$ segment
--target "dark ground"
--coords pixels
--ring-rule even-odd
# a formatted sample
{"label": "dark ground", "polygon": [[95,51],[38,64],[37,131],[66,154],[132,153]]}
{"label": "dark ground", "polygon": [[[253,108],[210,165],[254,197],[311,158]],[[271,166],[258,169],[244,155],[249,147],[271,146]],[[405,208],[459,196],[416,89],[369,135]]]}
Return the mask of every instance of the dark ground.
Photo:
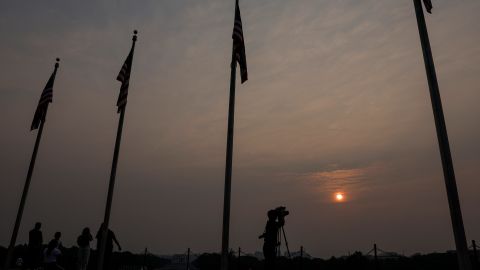
{"label": "dark ground", "polygon": [[[372,256],[366,256],[360,252],[356,252],[351,255],[326,259],[312,258],[314,259],[302,259],[298,258],[288,259],[284,257],[278,259],[277,270],[311,270],[315,269],[328,270],[345,270],[349,269],[356,270],[398,270],[402,269],[421,270],[457,270],[456,253],[441,253],[419,254],[408,257],[404,256],[398,256],[386,258],[379,258],[377,264]],[[150,254],[133,254],[129,252],[114,253],[114,266],[115,270],[138,270],[144,266],[148,269],[160,269],[171,262],[169,260]],[[263,270],[263,262],[252,256],[243,256],[239,259],[232,254],[230,268],[232,270]],[[220,254],[203,253],[191,264],[201,270],[215,270],[220,269]],[[67,270],[75,270],[75,266],[77,247],[63,248],[59,264]],[[16,247],[15,251],[14,262],[19,258],[23,258],[26,250],[25,246],[20,245]],[[89,266],[89,270],[96,270],[96,252],[92,250],[91,260]],[[0,260],[2,267],[6,253],[6,249],[0,246]],[[478,262],[472,270],[480,270]]]}
{"label": "dark ground", "polygon": [[[361,252],[357,252],[352,255],[338,258],[334,257],[327,259],[307,259],[293,258],[295,259],[279,258],[276,270],[311,270],[315,269],[328,270],[344,270],[348,269],[355,270],[361,270],[365,269],[374,270],[398,270],[402,269],[421,270],[433,269],[438,270],[453,270],[458,269],[456,259],[456,254],[452,253],[435,253],[423,255],[416,255],[409,257],[402,256],[394,258],[380,258],[377,265],[371,256],[364,256]],[[230,269],[235,270],[241,270],[246,269],[259,270],[263,269],[263,262],[256,259],[255,257],[244,256],[239,259],[233,257]],[[214,270],[219,269],[220,256],[217,254],[202,254],[193,264],[202,270]]]}

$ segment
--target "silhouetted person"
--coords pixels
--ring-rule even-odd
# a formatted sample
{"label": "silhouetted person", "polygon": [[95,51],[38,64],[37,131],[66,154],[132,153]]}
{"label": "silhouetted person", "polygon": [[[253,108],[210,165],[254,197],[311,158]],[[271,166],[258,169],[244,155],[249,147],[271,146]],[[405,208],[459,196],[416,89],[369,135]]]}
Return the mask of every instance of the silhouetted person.
{"label": "silhouetted person", "polygon": [[50,241],[52,241],[56,243],[56,247],[60,249],[61,248],[63,248],[62,244],[60,240],[61,236],[61,232],[55,232],[54,237],[54,239]]}
{"label": "silhouetted person", "polygon": [[266,224],[265,231],[259,238],[264,238],[263,252],[265,260],[265,270],[271,270],[275,269],[276,249],[279,244],[277,238],[279,229],[283,226],[285,222],[284,218],[288,213],[283,206],[275,209],[270,210],[267,212],[268,220]]}
{"label": "silhouetted person", "polygon": [[32,229],[29,233],[28,252],[27,263],[27,267],[34,269],[38,268],[41,266],[43,259],[43,247],[42,249],[43,241],[43,236],[41,230],[41,224],[42,223],[38,222],[35,225],[34,229]]}
{"label": "silhouetted person", "polygon": [[78,260],[77,262],[78,270],[86,270],[87,268],[90,256],[90,243],[93,239],[93,238],[88,227],[87,227],[83,229],[82,233],[77,239],[77,243],[79,247],[78,254]]}
{"label": "silhouetted person", "polygon": [[60,256],[61,252],[58,246],[58,242],[54,239],[49,242],[47,248],[45,248],[43,253],[44,255],[45,270],[63,270],[63,268],[59,266],[57,262],[58,256]]}
{"label": "silhouetted person", "polygon": [[[121,247],[113,231],[109,229],[107,231],[107,235],[105,248],[104,259],[104,265],[103,270],[111,269],[111,260],[113,252],[113,243],[114,241],[117,246],[120,252],[121,251]],[[97,252],[100,252],[103,231],[105,230],[105,226],[103,222],[102,224],[96,235],[97,243]]]}

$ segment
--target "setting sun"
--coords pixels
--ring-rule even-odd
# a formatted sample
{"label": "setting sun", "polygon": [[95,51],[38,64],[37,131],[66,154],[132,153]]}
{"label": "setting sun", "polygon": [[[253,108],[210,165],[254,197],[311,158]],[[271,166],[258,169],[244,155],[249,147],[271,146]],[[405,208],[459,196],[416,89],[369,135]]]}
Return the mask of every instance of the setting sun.
{"label": "setting sun", "polygon": [[337,202],[341,202],[344,201],[345,197],[343,193],[336,193],[335,195],[335,199]]}

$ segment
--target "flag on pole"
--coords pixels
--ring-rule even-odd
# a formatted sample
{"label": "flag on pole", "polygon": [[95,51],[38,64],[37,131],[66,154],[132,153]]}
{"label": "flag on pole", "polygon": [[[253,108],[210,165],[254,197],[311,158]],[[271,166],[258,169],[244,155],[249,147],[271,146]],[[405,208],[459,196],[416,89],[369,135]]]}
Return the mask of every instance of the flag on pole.
{"label": "flag on pole", "polygon": [[432,13],[432,10],[433,6],[431,0],[423,0],[425,7],[428,13]]}
{"label": "flag on pole", "polygon": [[239,6],[238,0],[236,0],[235,17],[234,27],[232,36],[233,40],[233,47],[235,59],[238,63],[240,67],[241,78],[241,82],[243,83],[248,80],[248,75],[246,57],[244,40],[242,24],[241,16]]}
{"label": "flag on pole", "polygon": [[[117,77],[117,80],[121,82],[121,86],[119,96],[117,101],[118,113],[120,112],[122,108],[126,105],[127,101],[128,92],[130,76],[132,64],[134,50],[136,38],[135,34],[133,44],[128,56],[123,65]],[[136,30],[135,33],[136,35]]]}
{"label": "flag on pole", "polygon": [[52,102],[53,94],[53,88],[57,69],[59,64],[58,63],[59,59],[57,57],[57,63],[55,64],[55,68],[41,94],[39,102],[37,106],[31,126],[31,130],[34,130],[39,128],[41,122],[45,120],[45,116],[48,106],[48,104]]}

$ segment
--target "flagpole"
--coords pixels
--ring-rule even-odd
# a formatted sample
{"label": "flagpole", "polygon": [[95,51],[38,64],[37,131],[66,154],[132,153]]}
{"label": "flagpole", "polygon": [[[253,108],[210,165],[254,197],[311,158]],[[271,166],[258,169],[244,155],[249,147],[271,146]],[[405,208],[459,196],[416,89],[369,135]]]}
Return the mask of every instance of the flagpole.
{"label": "flagpole", "polygon": [[[36,139],[28,171],[20,203],[16,218],[13,232],[11,238],[5,263],[5,270],[9,269],[18,233],[22,217],[25,204],[29,189],[37,155],[39,146],[41,139],[44,125],[44,121],[42,121],[39,128]],[[46,117],[46,111],[45,114]]]}
{"label": "flagpole", "polygon": [[[9,269],[14,250],[19,229],[22,218],[25,205],[28,193],[35,164],[39,146],[43,132],[44,125],[48,109],[48,105],[42,118],[37,135],[27,174],[26,179],[23,190],[22,195],[15,222],[14,227],[11,238],[8,248],[7,255],[5,260],[4,269],[7,270]],[[57,57],[55,65],[55,73],[59,66],[59,58]]]}
{"label": "flagpole", "polygon": [[224,198],[223,220],[222,235],[222,243],[221,266],[221,270],[227,270],[228,268],[229,237],[230,209],[231,195],[231,184],[232,168],[233,146],[234,124],[235,100],[235,92],[236,70],[236,62],[233,48],[232,51],[231,73],[230,88],[229,106],[228,121],[227,138],[226,161],[225,177]]}
{"label": "flagpole", "polygon": [[[103,225],[101,235],[100,251],[98,251],[97,269],[102,270],[104,265],[104,258],[106,246],[106,242],[108,234],[109,222],[113,197],[115,181],[118,159],[121,141],[124,119],[126,107],[126,104],[120,107],[120,114],[116,137],[116,139],[113,158],[110,177],[105,211]],[[134,34],[132,39],[134,45],[137,39],[137,32],[135,29]]]}
{"label": "flagpole", "polygon": [[444,176],[451,218],[457,253],[458,264],[460,270],[470,270],[471,266],[465,233],[456,181],[447,132],[436,73],[431,49],[422,5],[420,0],[413,0],[416,14],[418,27],[421,41],[424,59],[431,99],[441,157]]}
{"label": "flagpole", "polygon": [[103,223],[104,225],[101,237],[102,241],[101,242],[98,260],[98,270],[102,270],[103,269],[105,249],[106,247],[106,242],[108,234],[108,229],[112,203],[113,197],[115,180],[118,158],[120,147],[122,133],[126,106],[123,106],[121,109],[117,132],[113,158],[111,170],[109,186],[108,191],[107,200]]}

